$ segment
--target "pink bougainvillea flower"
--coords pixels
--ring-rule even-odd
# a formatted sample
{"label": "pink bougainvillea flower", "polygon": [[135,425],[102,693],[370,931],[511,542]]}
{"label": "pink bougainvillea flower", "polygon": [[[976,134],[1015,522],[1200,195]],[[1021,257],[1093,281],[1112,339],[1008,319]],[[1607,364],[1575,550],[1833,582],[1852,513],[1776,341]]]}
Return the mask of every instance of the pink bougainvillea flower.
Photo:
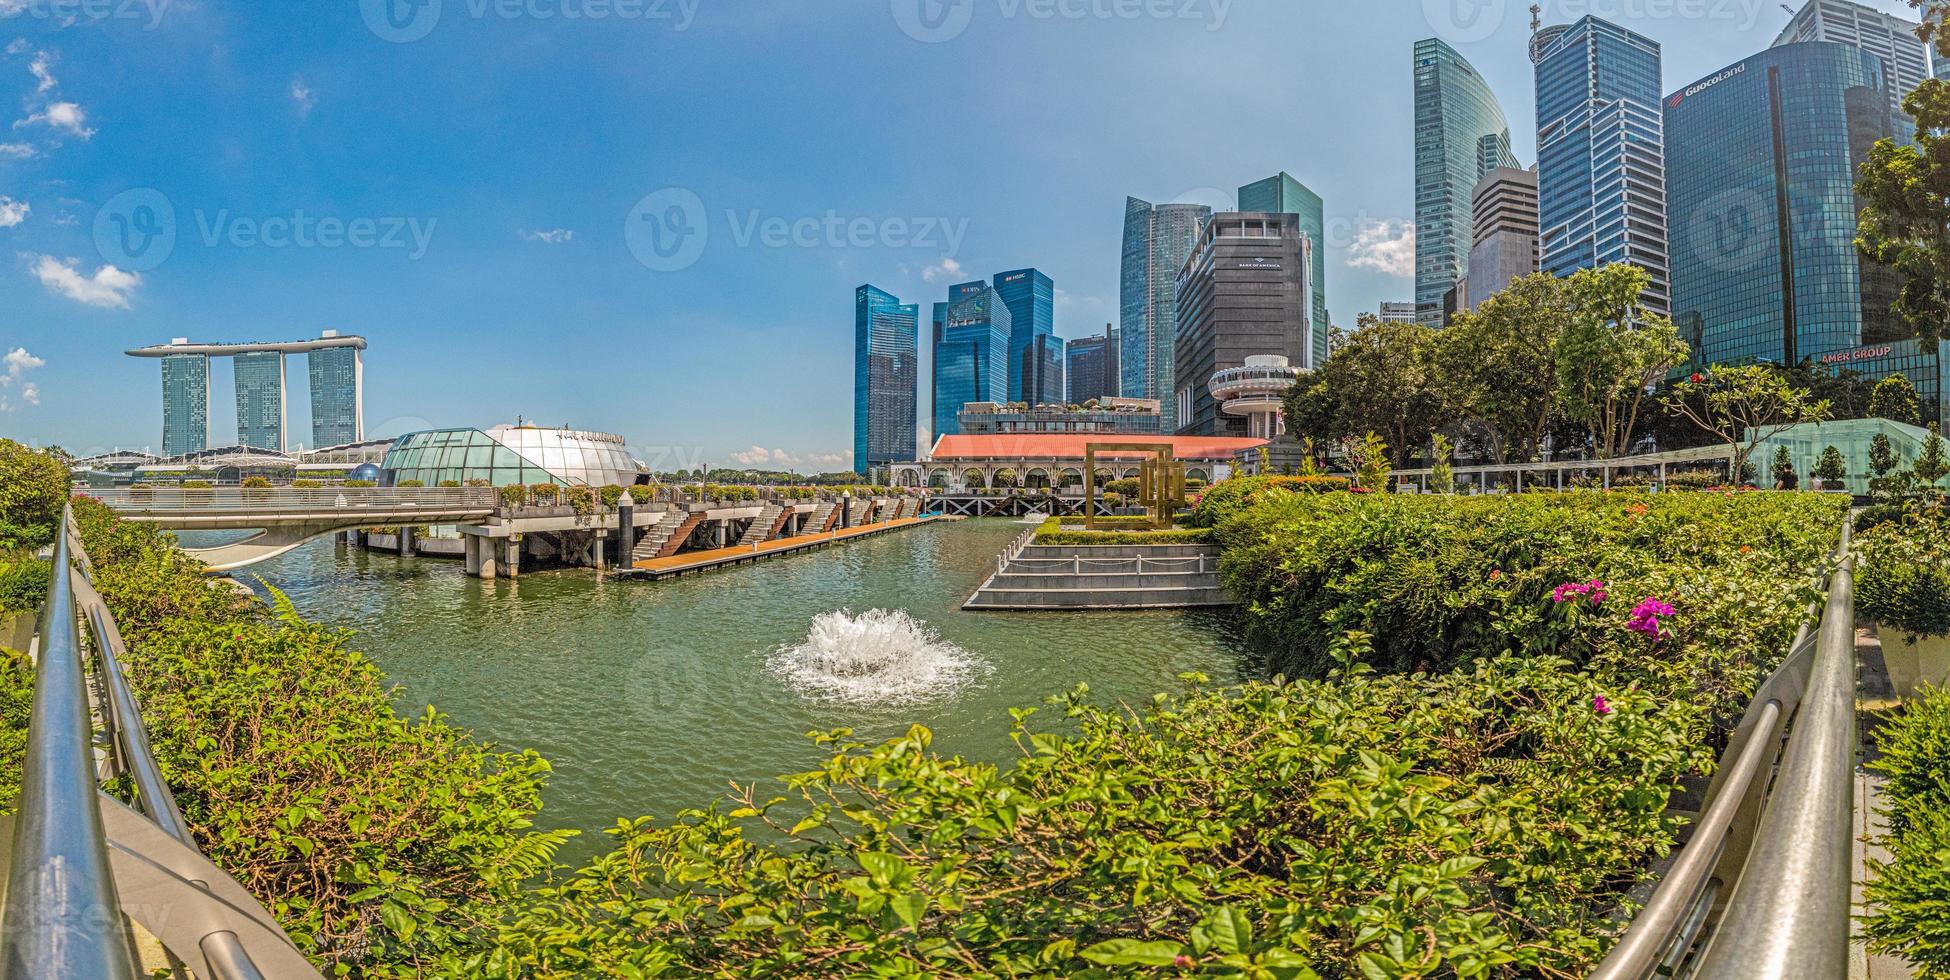
{"label": "pink bougainvillea flower", "polygon": [[1593,700],[1593,707],[1596,714],[1600,716],[1609,715],[1613,710],[1610,706],[1606,698],[1602,695],[1596,695]]}
{"label": "pink bougainvillea flower", "polygon": [[1564,583],[1557,586],[1553,593],[1553,602],[1561,604],[1574,598],[1588,598],[1594,606],[1602,604],[1608,595],[1604,581],[1594,579],[1585,583]]}
{"label": "pink bougainvillea flower", "polygon": [[1627,628],[1641,633],[1655,640],[1661,639],[1668,634],[1660,620],[1676,615],[1676,611],[1671,605],[1656,598],[1648,597],[1635,607],[1631,614]]}

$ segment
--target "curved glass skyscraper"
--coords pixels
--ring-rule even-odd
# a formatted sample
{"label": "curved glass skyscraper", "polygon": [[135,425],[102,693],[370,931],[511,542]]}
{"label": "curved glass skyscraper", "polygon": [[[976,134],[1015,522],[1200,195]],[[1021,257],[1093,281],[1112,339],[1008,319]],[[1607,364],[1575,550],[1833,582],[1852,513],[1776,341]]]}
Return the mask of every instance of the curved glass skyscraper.
{"label": "curved glass skyscraper", "polygon": [[1178,320],[1176,298],[1178,276],[1213,213],[1209,206],[1194,204],[1155,204],[1129,197],[1124,231],[1120,296],[1121,320],[1119,359],[1122,397],[1164,401],[1164,431],[1174,431],[1176,424],[1173,399],[1176,383],[1173,362]]}
{"label": "curved glass skyscraper", "polygon": [[856,289],[855,351],[856,361],[854,428],[855,432],[854,469],[871,478],[875,468],[917,459],[917,434],[919,305],[902,303],[891,294],[869,284]]}
{"label": "curved glass skyscraper", "polygon": [[1472,192],[1483,175],[1499,166],[1519,166],[1510,145],[1510,130],[1503,110],[1488,85],[1471,64],[1445,42],[1433,38],[1416,43],[1414,57],[1416,201],[1416,308],[1419,321],[1439,325],[1444,319],[1444,298],[1467,275],[1472,239]]}

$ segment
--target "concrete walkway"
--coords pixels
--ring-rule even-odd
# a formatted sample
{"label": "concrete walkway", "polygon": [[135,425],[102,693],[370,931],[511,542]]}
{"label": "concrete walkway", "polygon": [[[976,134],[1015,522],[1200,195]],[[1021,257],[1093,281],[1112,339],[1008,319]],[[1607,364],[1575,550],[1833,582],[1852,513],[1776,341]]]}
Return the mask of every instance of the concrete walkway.
{"label": "concrete walkway", "polygon": [[685,553],[665,558],[654,558],[635,562],[631,568],[642,577],[659,579],[754,561],[931,523],[945,519],[937,516],[901,519],[828,532],[774,540],[758,546],[733,547]]}
{"label": "concrete walkway", "polygon": [[[1877,726],[1887,721],[1890,710],[1898,706],[1884,665],[1881,643],[1872,630],[1859,629],[1857,635],[1858,693],[1858,759],[1856,770],[1852,890],[1853,913],[1858,916],[1865,914],[1864,885],[1872,873],[1868,860],[1888,861],[1889,855],[1879,838],[1888,831],[1885,816],[1881,811],[1884,776],[1865,767],[1877,755],[1873,735]],[[1870,954],[1859,932],[1859,920],[1851,950],[1849,980],[1908,980],[1916,975],[1913,967],[1900,957]]]}

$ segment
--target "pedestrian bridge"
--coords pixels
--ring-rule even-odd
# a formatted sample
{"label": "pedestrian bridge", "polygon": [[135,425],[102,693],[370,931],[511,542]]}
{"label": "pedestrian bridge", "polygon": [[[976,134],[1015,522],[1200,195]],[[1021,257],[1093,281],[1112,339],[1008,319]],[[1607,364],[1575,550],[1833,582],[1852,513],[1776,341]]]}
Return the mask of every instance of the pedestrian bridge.
{"label": "pedestrian bridge", "polygon": [[282,555],[321,535],[361,528],[484,522],[495,510],[499,496],[494,488],[220,488],[130,488],[83,491],[125,519],[179,531],[259,530],[257,535],[218,546],[183,550],[205,563],[212,573],[227,572]]}

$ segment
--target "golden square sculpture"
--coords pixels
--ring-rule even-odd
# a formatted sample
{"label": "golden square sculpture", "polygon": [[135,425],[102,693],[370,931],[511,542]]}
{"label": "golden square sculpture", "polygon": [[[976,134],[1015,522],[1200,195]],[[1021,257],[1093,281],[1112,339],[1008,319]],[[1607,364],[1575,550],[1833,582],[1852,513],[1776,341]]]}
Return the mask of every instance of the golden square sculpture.
{"label": "golden square sculpture", "polygon": [[1147,511],[1154,529],[1163,530],[1172,527],[1174,515],[1184,498],[1186,466],[1176,460],[1171,444],[1143,443],[1088,443],[1085,448],[1085,529],[1098,529],[1101,525],[1097,507],[1096,460],[1098,453],[1125,455],[1136,453],[1146,454],[1140,465],[1138,499]]}

